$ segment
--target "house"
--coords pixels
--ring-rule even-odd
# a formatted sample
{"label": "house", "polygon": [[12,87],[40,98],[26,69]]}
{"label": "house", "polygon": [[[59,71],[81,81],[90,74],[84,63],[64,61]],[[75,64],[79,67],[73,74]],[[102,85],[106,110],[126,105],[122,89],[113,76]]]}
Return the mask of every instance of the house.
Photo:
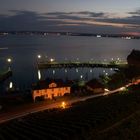
{"label": "house", "polygon": [[94,79],[90,80],[90,81],[86,83],[86,86],[87,90],[88,90],[94,93],[100,93],[104,92],[104,87],[97,79]]}
{"label": "house", "polygon": [[37,83],[37,84],[33,86],[32,93],[32,97],[35,103],[36,97],[43,97],[45,99],[54,99],[54,98],[62,96],[67,93],[70,94],[71,90],[71,87],[67,84],[65,83],[61,80],[48,80],[44,81],[41,81]]}
{"label": "house", "polygon": [[127,60],[129,65],[131,66],[140,67],[140,51],[138,50],[132,50],[132,52],[128,55]]}

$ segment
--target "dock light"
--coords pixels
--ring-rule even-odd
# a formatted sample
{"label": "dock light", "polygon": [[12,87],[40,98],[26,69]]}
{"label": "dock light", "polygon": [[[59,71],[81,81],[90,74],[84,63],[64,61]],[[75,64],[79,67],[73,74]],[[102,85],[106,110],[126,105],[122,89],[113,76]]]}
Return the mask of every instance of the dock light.
{"label": "dock light", "polygon": [[66,108],[66,102],[63,101],[61,104],[61,108],[64,109]]}
{"label": "dock light", "polygon": [[65,69],[65,73],[67,73],[67,69]]}
{"label": "dock light", "polygon": [[55,70],[53,70],[53,76],[55,74]]}
{"label": "dock light", "polygon": [[83,79],[83,75],[81,75],[80,78]]}
{"label": "dock light", "polygon": [[105,73],[106,76],[108,76],[108,73]]}
{"label": "dock light", "polygon": [[12,61],[11,57],[10,59],[9,57],[7,60],[8,63],[11,63]]}
{"label": "dock light", "polygon": [[50,62],[54,62],[54,59],[52,58],[51,57]]}
{"label": "dock light", "polygon": [[42,56],[40,55],[39,55],[37,56],[39,60]]}
{"label": "dock light", "polygon": [[90,69],[90,73],[92,73],[92,69]]}

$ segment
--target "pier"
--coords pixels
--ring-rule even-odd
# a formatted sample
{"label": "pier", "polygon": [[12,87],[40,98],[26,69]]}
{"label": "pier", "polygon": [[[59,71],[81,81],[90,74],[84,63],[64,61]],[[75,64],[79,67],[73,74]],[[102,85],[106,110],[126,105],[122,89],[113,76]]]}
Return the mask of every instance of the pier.
{"label": "pier", "polygon": [[12,72],[9,68],[7,71],[0,72],[0,82],[2,82],[6,80],[7,79],[12,76]]}
{"label": "pier", "polygon": [[122,69],[127,67],[127,65],[128,67],[127,62],[119,63],[113,63],[109,62],[111,63],[107,62],[109,63],[105,62],[107,63],[103,62],[105,63],[99,62],[50,62],[42,61],[44,62],[39,62],[37,63],[38,67],[38,69],[45,69],[56,68],[60,68],[58,69],[63,68],[116,68],[121,69],[122,67]]}

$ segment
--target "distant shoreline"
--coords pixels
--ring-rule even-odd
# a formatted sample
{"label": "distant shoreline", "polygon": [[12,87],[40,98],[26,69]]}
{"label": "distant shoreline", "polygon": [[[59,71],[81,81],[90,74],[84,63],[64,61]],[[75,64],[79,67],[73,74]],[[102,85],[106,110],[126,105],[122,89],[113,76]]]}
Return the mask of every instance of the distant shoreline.
{"label": "distant shoreline", "polygon": [[81,36],[94,37],[100,38],[102,37],[113,38],[117,38],[132,39],[140,39],[140,36],[131,35],[129,34],[130,35],[124,34],[105,34],[89,33],[82,33],[66,32],[55,32],[39,31],[0,31],[0,36],[6,36],[10,34],[11,35],[39,35],[46,36],[50,35],[59,36],[63,35],[68,36]]}

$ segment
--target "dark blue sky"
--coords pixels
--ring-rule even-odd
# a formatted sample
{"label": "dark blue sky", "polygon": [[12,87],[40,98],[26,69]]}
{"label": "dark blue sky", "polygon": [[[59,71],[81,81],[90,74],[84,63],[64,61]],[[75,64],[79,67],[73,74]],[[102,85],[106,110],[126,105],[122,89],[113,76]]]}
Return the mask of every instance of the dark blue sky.
{"label": "dark blue sky", "polygon": [[39,30],[60,31],[87,32],[110,33],[131,32],[136,33],[140,33],[140,0],[129,0],[131,1],[125,0],[0,0],[1,4],[0,5],[0,30]]}

